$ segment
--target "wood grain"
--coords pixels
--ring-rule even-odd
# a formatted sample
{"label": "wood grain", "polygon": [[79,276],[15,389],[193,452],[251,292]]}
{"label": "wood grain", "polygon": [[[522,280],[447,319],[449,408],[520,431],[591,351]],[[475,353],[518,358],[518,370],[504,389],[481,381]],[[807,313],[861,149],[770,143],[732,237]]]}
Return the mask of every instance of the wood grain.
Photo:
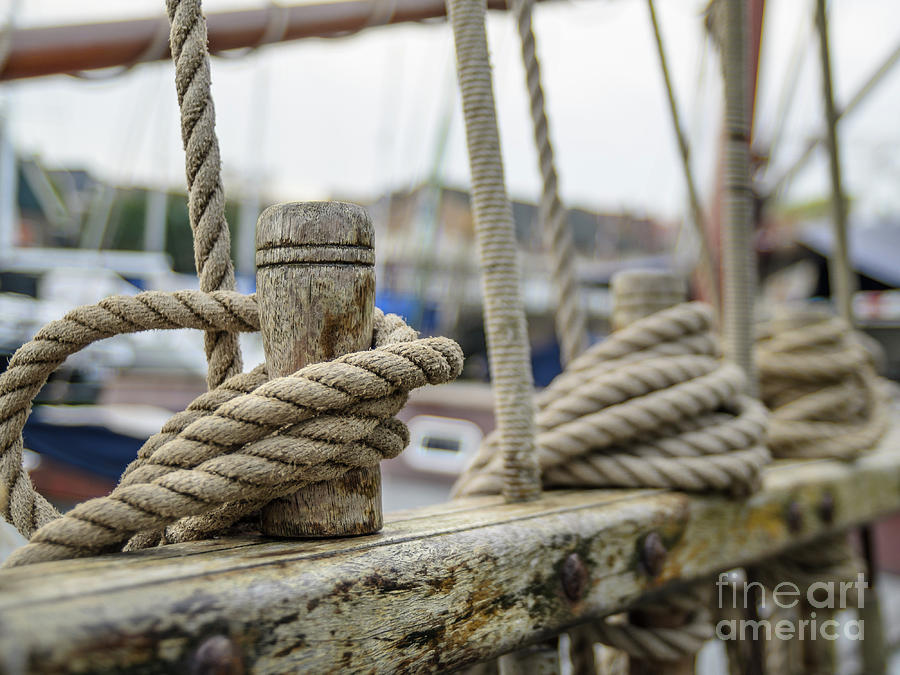
{"label": "wood grain", "polygon": [[[42,564],[0,571],[0,672],[186,672],[200,647],[218,635],[229,639],[247,672],[438,672],[482,661],[544,640],[576,624],[621,611],[649,593],[757,561],[900,508],[900,433],[893,431],[875,452],[849,464],[829,460],[777,463],[765,471],[763,489],[744,501],[653,490],[605,490],[547,493],[537,502],[504,505],[500,497],[483,497],[387,517],[384,530],[376,535],[330,540],[270,540],[249,537],[167,546],[156,550]],[[654,530],[662,536],[669,551],[656,578],[649,578],[639,563],[637,543]],[[575,603],[566,596],[560,577],[565,560],[575,551],[589,571],[584,596]],[[788,526],[788,511],[801,513],[802,527],[796,533]],[[833,521],[827,522],[819,514],[826,498],[834,503]]]}
{"label": "wood grain", "polygon": [[[260,215],[256,236],[257,293],[262,337],[269,372],[272,377],[288,375],[309,364],[332,359],[346,353],[368,349],[372,341],[375,286],[373,229],[365,209],[354,204],[335,202],[305,202],[274,205]],[[382,528],[380,468],[354,469],[335,481],[312,484],[283,499],[275,500],[262,510],[261,529],[268,535],[298,537],[322,537],[369,534]]]}

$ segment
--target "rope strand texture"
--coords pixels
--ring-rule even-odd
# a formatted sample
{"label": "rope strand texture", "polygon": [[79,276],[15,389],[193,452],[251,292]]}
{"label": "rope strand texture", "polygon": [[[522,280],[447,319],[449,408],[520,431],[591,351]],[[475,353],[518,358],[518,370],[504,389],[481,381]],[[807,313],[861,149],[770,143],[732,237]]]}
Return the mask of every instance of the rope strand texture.
{"label": "rope strand texture", "polygon": [[524,501],[537,498],[540,493],[540,482],[534,449],[533,386],[529,344],[524,307],[520,291],[520,279],[512,211],[506,194],[485,28],[486,0],[447,0],[448,10],[453,28],[457,59],[457,70],[464,114],[472,184],[473,208],[482,273],[485,326],[495,400],[495,414],[499,435],[497,441],[501,457],[500,475],[504,478],[502,492],[508,501]]}
{"label": "rope strand texture", "polygon": [[[715,341],[710,334],[712,315],[710,307],[699,303],[688,303],[659,312],[627,327],[586,351],[538,397],[537,434],[538,457],[546,487],[662,487],[697,491],[710,490],[746,493],[756,488],[761,468],[770,458],[763,442],[768,421],[762,405],[743,394],[744,376],[736,366],[719,362]],[[500,480],[495,435],[489,436],[454,489],[458,495],[498,493]]]}
{"label": "rope strand texture", "polygon": [[[7,369],[0,377],[0,485],[5,486],[7,498],[2,505],[2,515],[25,536],[30,536],[36,529],[59,516],[59,512],[35,492],[22,466],[23,441],[21,433],[30,412],[31,402],[52,373],[67,357],[94,342],[117,334],[156,329],[188,328],[234,332],[257,330],[259,321],[255,298],[227,291],[205,293],[194,291],[167,293],[150,291],[133,296],[115,296],[107,298],[94,305],[75,308],[62,318],[43,327],[30,342],[19,348],[10,361]],[[209,395],[215,400],[221,393]]]}
{"label": "rope strand texture", "polygon": [[587,348],[588,339],[585,313],[580,302],[575,274],[573,238],[568,223],[566,210],[560,198],[553,149],[550,139],[539,63],[532,24],[534,0],[513,0],[512,7],[519,33],[532,119],[542,181],[539,220],[552,265],[551,275],[555,292],[555,326],[561,349],[561,359],[564,367]]}
{"label": "rope strand texture", "polygon": [[776,457],[851,459],[872,448],[884,434],[889,424],[887,401],[870,356],[846,321],[817,311],[792,312],[790,317],[776,319],[762,326],[756,348],[763,402],[773,411],[768,446]]}
{"label": "rope strand texture", "polygon": [[306,484],[336,478],[351,468],[372,466],[401,452],[408,440],[408,431],[393,416],[401,409],[411,388],[453,380],[461,372],[463,357],[457,344],[446,338],[416,339],[416,333],[398,318],[376,311],[374,348],[305,367],[293,375],[267,381],[264,367],[227,379],[219,389],[203,394],[147,441],[110,496],[84,502],[62,517],[35,492],[21,466],[22,431],[32,399],[52,371],[70,354],[92,342],[119,333],[155,328],[254,330],[259,326],[255,298],[228,292],[185,291],[174,293],[149,292],[135,297],[113,297],[73,311],[42,329],[35,338],[17,351],[0,380],[0,408],[4,420],[0,429],[0,477],[7,488],[3,513],[31,542],[8,558],[7,566],[114,551],[136,534],[128,548],[139,548],[161,540],[157,533],[167,527],[165,541],[198,537],[234,522],[270,500],[289,493]]}
{"label": "rope strand texture", "polygon": [[[225,216],[225,199],[222,181],[219,145],[215,130],[215,112],[212,98],[206,23],[202,13],[200,0],[167,0],[166,7],[171,26],[170,45],[175,68],[176,91],[181,115],[181,127],[185,156],[189,215],[193,236],[195,263],[201,291],[234,290],[235,282],[230,250],[230,232]],[[205,336],[205,346],[209,367],[207,381],[211,390],[226,379],[241,372],[242,363],[238,338],[235,333],[226,331],[208,331]]]}

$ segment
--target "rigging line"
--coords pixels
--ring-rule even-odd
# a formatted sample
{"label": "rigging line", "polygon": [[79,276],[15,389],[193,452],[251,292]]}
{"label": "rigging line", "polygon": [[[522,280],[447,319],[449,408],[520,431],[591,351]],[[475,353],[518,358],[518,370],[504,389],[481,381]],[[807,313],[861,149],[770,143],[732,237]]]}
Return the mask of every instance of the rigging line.
{"label": "rigging line", "polygon": [[540,497],[541,487],[535,447],[533,384],[527,326],[521,290],[521,279],[511,206],[506,192],[485,23],[486,5],[484,0],[447,0],[447,6],[453,31],[457,58],[457,70],[465,123],[472,186],[473,208],[482,273],[481,277],[484,300],[485,331],[491,368],[504,481],[503,494],[507,502],[526,501]]}
{"label": "rigging line", "polygon": [[78,79],[93,81],[105,81],[120,77],[128,73],[141,63],[157,61],[166,58],[169,52],[169,41],[170,33],[168,20],[164,16],[158,20],[156,30],[145,48],[136,56],[127,63],[113,68],[96,71],[78,70],[69,72],[65,74]]}
{"label": "rigging line", "polygon": [[758,387],[753,349],[754,333],[754,305],[756,293],[756,264],[753,240],[753,202],[749,155],[749,124],[747,51],[748,33],[746,0],[724,0],[724,21],[722,57],[725,105],[724,123],[726,136],[725,155],[725,173],[726,207],[723,231],[723,323],[726,351],[728,358],[741,367],[747,378],[748,392],[755,397]]}
{"label": "rigging line", "polygon": [[852,298],[856,288],[856,280],[851,266],[848,240],[847,203],[842,186],[841,167],[837,129],[838,117],[834,101],[832,78],[832,71],[825,0],[816,0],[816,24],[819,35],[820,57],[823,103],[826,123],[827,141],[826,146],[829,154],[833,227],[833,243],[832,252],[828,260],[830,294],[839,314],[849,325],[853,326]]}
{"label": "rigging line", "polygon": [[[803,21],[799,23],[793,51],[788,66],[785,71],[789,74],[784,78],[775,115],[775,126],[767,145],[767,165],[771,165],[772,155],[779,146],[786,126],[786,122],[796,97],[798,81],[806,55],[812,27],[809,22]],[[812,7],[811,3],[807,4]]]}
{"label": "rigging line", "polygon": [[698,138],[703,127],[702,119],[703,117],[703,107],[702,100],[706,91],[707,84],[706,80],[707,76],[709,55],[709,41],[703,38],[697,69],[697,73],[696,82],[693,99],[691,104],[690,119],[688,126],[689,133],[694,138]]}
{"label": "rigging line", "polygon": [[537,219],[541,229],[544,246],[551,263],[551,276],[555,305],[555,330],[560,347],[561,362],[564,367],[588,347],[588,335],[586,315],[581,300],[577,276],[574,242],[567,211],[560,196],[558,175],[547,115],[533,25],[534,0],[514,0],[512,7],[520,39],[533,131],[542,186]]}
{"label": "rigging line", "polygon": [[677,104],[668,66],[660,28],[653,0],[647,0],[647,4],[653,31],[673,127],[677,142],[689,199],[691,214],[700,244],[701,250],[699,269],[706,297],[717,311],[720,307],[719,291],[715,260],[710,244],[705,219],[690,164],[690,148],[681,125]]}
{"label": "rigging line", "polygon": [[[836,109],[836,121],[840,121],[857,109],[868,96],[884,79],[900,61],[900,41],[890,53],[857,90],[844,107]],[[813,155],[814,151],[824,142],[824,138],[820,135],[810,140],[804,151],[774,183],[769,193],[776,196],[783,194],[799,173],[806,165]]]}

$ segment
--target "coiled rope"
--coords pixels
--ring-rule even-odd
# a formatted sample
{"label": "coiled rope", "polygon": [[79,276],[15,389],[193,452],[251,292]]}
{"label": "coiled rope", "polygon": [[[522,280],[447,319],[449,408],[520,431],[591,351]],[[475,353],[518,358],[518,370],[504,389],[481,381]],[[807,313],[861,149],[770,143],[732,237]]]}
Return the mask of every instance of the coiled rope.
{"label": "coiled rope", "polygon": [[757,341],[756,351],[762,400],[773,411],[769,437],[769,447],[775,457],[851,459],[872,448],[886,431],[889,423],[886,399],[871,356],[847,323],[818,310],[791,311],[789,316],[775,319],[763,325]]}
{"label": "coiled rope", "polygon": [[[744,495],[757,487],[761,468],[771,459],[763,443],[768,419],[763,405],[744,394],[744,376],[737,366],[720,362],[717,342],[712,333],[712,309],[703,303],[687,303],[667,308],[627,325],[574,360],[537,398],[537,451],[545,487],[661,487],[699,491],[715,490]],[[593,658],[592,643],[600,642],[652,663],[680,661],[696,652],[713,633],[704,602],[699,597],[705,590],[696,586],[655,599],[650,607],[634,608],[656,616],[677,612],[684,622],[670,626],[645,625],[613,617],[579,627],[576,633],[578,652],[572,655],[590,669]],[[493,436],[489,436],[453,490],[459,496],[498,492],[501,484]],[[630,317],[639,315],[634,298],[628,297]]]}
{"label": "coiled rope", "polygon": [[[537,454],[546,487],[661,487],[696,491],[717,490],[746,495],[758,485],[760,468],[770,460],[763,441],[768,417],[762,405],[744,394],[744,378],[737,366],[720,362],[716,342],[711,333],[712,309],[700,303],[688,303],[664,310],[620,330],[579,357],[537,397]],[[496,494],[502,486],[502,471],[495,451],[496,435],[489,436],[453,489],[457,495]]]}
{"label": "coiled rope", "polygon": [[134,535],[181,523],[184,538],[210,533],[199,518],[210,513],[219,528],[308,483],[332,479],[352,468],[372,466],[401,452],[409,438],[404,425],[393,417],[402,407],[411,388],[453,380],[461,371],[463,356],[457,344],[446,338],[416,339],[416,333],[395,316],[376,312],[373,350],[349,354],[329,362],[310,365],[292,375],[267,381],[264,367],[228,379],[216,390],[200,396],[184,413],[177,414],[144,446],[111,495],[82,503],[62,517],[35,492],[21,466],[23,428],[33,396],[64,358],[94,341],[122,332],[190,327],[205,330],[248,331],[259,327],[254,297],[228,292],[183,291],[174,293],[149,292],[133,297],[114,296],[91,306],[80,307],[42,329],[33,340],[17,350],[0,379],[0,440],[0,485],[8,486],[2,514],[31,542],[8,558],[7,566],[95,554],[119,548]]}

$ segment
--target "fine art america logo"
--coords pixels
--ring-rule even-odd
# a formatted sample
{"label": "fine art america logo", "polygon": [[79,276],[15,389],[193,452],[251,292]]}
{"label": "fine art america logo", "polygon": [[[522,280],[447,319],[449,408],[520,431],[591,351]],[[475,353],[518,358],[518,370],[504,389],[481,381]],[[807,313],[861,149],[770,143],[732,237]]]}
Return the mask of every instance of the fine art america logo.
{"label": "fine art america logo", "polygon": [[[767,593],[760,582],[744,580],[734,573],[721,573],[716,583],[719,609],[745,610],[756,607],[760,615],[758,619],[739,618],[719,620],[716,625],[716,636],[723,640],[794,640],[836,640],[842,636],[850,640],[864,640],[864,621],[859,619],[837,621],[833,618],[835,611],[864,607],[864,591],[869,585],[861,572],[855,581],[815,581],[805,588],[788,581],[780,582]],[[799,618],[785,618],[785,613],[776,610],[794,610],[804,608]]]}

